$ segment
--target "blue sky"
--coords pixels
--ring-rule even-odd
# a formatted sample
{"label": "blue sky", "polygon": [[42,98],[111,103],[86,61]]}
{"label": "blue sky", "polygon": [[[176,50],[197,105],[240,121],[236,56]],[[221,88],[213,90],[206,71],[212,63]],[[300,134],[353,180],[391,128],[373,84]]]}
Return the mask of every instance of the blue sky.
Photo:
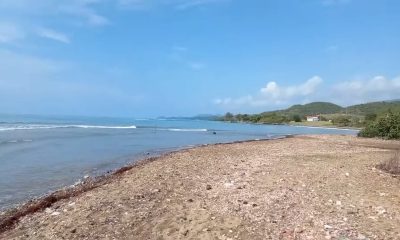
{"label": "blue sky", "polygon": [[223,113],[227,111],[252,113],[286,107],[296,103],[305,103],[313,101],[330,101],[343,105],[396,98],[400,98],[400,1],[394,0],[141,0],[0,0],[0,113],[17,113],[139,117],[170,116],[188,116],[200,113]]}

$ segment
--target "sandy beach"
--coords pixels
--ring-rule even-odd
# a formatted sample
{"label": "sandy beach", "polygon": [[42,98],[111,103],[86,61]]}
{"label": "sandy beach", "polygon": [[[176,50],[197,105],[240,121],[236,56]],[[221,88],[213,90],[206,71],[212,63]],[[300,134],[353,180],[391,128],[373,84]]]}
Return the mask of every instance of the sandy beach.
{"label": "sandy beach", "polygon": [[313,135],[274,140],[204,146],[172,153],[136,166],[115,176],[89,191],[56,202],[47,208],[25,216],[7,230],[0,233],[0,239],[400,239],[400,178],[376,169],[377,164],[391,157],[400,146],[400,142],[358,138],[350,136]]}

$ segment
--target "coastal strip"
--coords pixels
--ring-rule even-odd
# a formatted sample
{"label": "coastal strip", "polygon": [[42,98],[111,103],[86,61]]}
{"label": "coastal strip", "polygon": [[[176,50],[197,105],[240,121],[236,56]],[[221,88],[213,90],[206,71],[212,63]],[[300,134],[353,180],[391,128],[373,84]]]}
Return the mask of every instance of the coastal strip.
{"label": "coastal strip", "polygon": [[34,199],[28,201],[10,209],[0,212],[0,234],[10,229],[22,218],[26,216],[50,207],[55,203],[61,200],[67,199],[78,196],[83,193],[87,192],[105,184],[109,183],[117,178],[125,172],[133,168],[142,166],[148,163],[164,158],[171,154],[182,151],[200,147],[204,147],[212,145],[225,145],[234,144],[257,141],[266,141],[293,137],[293,135],[284,135],[282,136],[277,136],[272,138],[264,139],[246,140],[229,142],[225,143],[207,144],[196,145],[192,146],[179,148],[176,150],[170,150],[164,153],[152,155],[152,156],[143,158],[135,159],[132,163],[115,170],[102,175],[87,178],[80,181],[72,186],[64,188]]}
{"label": "coastal strip", "polygon": [[398,177],[378,170],[375,166],[392,155],[400,146],[400,142],[358,138],[351,136],[314,135],[310,136],[296,136],[282,139],[202,146],[166,154],[160,157],[149,159],[119,170],[102,180],[94,181],[92,186],[65,197],[47,199],[47,203],[26,212],[0,233],[0,239],[105,239],[109,238],[126,239],[134,237],[138,239],[281,239],[396,239],[400,237],[400,191],[400,181]]}

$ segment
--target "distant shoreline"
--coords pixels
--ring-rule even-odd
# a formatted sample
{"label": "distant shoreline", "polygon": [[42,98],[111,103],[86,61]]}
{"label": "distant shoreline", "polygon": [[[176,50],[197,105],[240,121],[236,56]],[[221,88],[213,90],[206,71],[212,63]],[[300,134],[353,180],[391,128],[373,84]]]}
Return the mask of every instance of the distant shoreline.
{"label": "distant shoreline", "polygon": [[279,126],[283,126],[302,127],[309,128],[328,129],[347,130],[351,130],[358,131],[362,130],[362,128],[350,127],[341,127],[333,125],[331,126],[315,126],[302,124],[284,123],[259,123],[240,121],[233,121],[213,120],[227,123],[238,123],[256,125],[264,125]]}

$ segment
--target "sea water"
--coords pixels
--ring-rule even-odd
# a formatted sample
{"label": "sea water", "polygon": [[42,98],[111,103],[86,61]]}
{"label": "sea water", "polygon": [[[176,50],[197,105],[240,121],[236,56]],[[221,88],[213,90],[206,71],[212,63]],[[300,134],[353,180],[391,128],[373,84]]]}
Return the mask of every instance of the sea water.
{"label": "sea water", "polygon": [[0,211],[14,206],[31,198],[40,196],[60,188],[73,184],[86,175],[92,176],[102,174],[108,171],[113,170],[147,156],[203,144],[224,143],[236,141],[275,138],[290,134],[344,134],[353,135],[358,132],[351,130],[302,127],[279,125],[260,125],[198,120],[178,119],[127,119],[105,118],[15,116],[5,115],[0,117]]}

